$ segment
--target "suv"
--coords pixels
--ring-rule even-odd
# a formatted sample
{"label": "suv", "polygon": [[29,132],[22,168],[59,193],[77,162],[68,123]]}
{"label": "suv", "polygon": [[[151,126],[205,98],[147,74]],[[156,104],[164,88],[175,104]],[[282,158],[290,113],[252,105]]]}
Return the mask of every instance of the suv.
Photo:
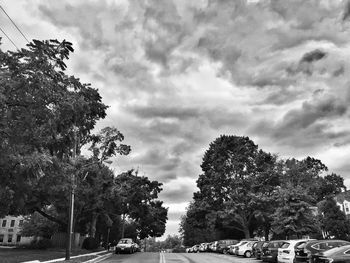
{"label": "suv", "polygon": [[294,261],[295,263],[304,262],[311,262],[312,260],[312,255],[316,254],[317,253],[325,251],[335,247],[338,247],[350,244],[350,242],[342,240],[313,240],[306,243],[300,245],[295,248],[295,257]]}
{"label": "suv", "polygon": [[115,249],[115,253],[117,254],[125,252],[130,253],[130,254],[135,252],[136,251],[135,244],[131,238],[122,238],[118,243]]}
{"label": "suv", "polygon": [[282,246],[280,247],[282,248],[278,248],[278,254],[277,259],[278,263],[293,263],[295,256],[295,248],[310,241],[310,239],[299,239],[297,240],[286,240]]}
{"label": "suv", "polygon": [[278,248],[280,248],[283,244],[286,241],[280,240],[276,240],[272,241],[269,241],[267,245],[262,247],[262,255],[261,257],[262,261],[267,262],[271,262],[275,263],[277,262]]}

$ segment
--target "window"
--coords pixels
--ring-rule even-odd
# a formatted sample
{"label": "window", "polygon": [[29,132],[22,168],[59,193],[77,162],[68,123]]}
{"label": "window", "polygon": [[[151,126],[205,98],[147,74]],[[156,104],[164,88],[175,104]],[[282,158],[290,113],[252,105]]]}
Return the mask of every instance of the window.
{"label": "window", "polygon": [[2,223],[2,227],[6,227],[6,225],[7,221],[5,220],[3,220]]}
{"label": "window", "polygon": [[288,248],[290,244],[291,243],[285,242],[287,243],[282,243],[284,244],[280,247],[283,248]]}
{"label": "window", "polygon": [[14,232],[13,229],[8,229],[8,232]]}
{"label": "window", "polygon": [[8,243],[11,243],[12,241],[12,239],[13,235],[11,234],[9,234],[8,237]]}
{"label": "window", "polygon": [[21,235],[17,235],[16,240],[16,241],[18,244],[21,240]]}
{"label": "window", "polygon": [[19,226],[21,227],[23,224],[23,220],[19,220]]}
{"label": "window", "polygon": [[2,234],[0,234],[0,243],[2,243],[4,239],[4,235]]}
{"label": "window", "polygon": [[11,220],[11,222],[10,227],[14,227],[15,223],[15,220]]}

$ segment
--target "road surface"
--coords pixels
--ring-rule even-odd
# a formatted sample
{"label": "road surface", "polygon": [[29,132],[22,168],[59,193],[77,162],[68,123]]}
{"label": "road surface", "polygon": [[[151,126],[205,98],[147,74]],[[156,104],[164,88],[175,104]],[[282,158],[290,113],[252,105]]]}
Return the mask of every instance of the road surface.
{"label": "road surface", "polygon": [[114,254],[110,257],[100,262],[103,263],[258,263],[263,262],[252,258],[246,258],[227,255],[211,253],[151,253],[147,252],[143,253],[127,254]]}

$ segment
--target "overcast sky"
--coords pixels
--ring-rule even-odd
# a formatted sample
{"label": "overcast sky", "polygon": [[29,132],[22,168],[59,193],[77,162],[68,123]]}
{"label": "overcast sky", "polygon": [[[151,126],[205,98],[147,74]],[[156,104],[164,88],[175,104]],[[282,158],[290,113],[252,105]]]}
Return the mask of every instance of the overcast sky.
{"label": "overcast sky", "polygon": [[[180,219],[196,188],[196,180],[201,171],[200,166],[204,152],[212,141],[222,134],[248,136],[263,150],[277,154],[282,158],[311,156],[319,159],[328,166],[329,170],[343,176],[350,187],[350,113],[348,109],[350,104],[350,20],[345,1],[337,0],[214,0],[144,0],[77,0],[73,1],[21,0],[12,1],[8,0],[0,3],[29,39],[64,39],[73,42],[75,50],[70,59],[69,72],[99,90],[105,104],[110,106],[107,117],[98,124],[98,129],[107,126],[116,126],[125,136],[125,142],[131,145],[133,151],[129,156],[116,158],[113,165],[116,172],[132,168],[139,169],[140,174],[164,183],[161,198],[169,209],[169,219],[166,234],[177,234]],[[24,47],[26,43],[4,14],[0,13],[0,27],[11,37],[18,47]],[[11,43],[3,36],[2,50],[14,49]]]}

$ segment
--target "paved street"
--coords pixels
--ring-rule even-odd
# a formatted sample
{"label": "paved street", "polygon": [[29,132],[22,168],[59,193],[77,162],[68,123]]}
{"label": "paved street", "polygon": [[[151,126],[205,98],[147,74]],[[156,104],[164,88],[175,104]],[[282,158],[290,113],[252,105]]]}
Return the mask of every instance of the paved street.
{"label": "paved street", "polygon": [[191,254],[185,253],[138,253],[134,254],[117,255],[115,254],[101,262],[106,263],[245,263],[262,262],[257,260],[240,257],[211,253],[195,253]]}

